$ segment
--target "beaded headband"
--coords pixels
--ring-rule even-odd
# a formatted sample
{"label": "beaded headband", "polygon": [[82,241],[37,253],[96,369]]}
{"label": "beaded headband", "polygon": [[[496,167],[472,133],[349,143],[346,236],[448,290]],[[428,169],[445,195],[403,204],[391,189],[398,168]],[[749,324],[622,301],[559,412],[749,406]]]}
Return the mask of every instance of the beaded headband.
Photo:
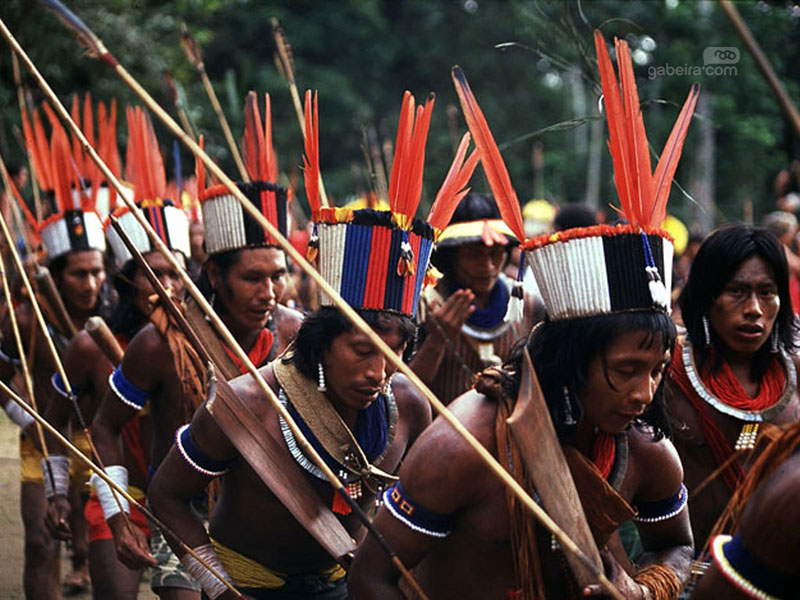
{"label": "beaded headband", "polygon": [[[288,220],[288,199],[287,190],[273,182],[277,181],[278,167],[272,141],[270,96],[266,94],[264,123],[262,124],[255,92],[250,91],[247,97],[245,108],[245,132],[242,144],[245,164],[251,182],[237,182],[237,187],[268,221],[274,225],[285,238],[287,234]],[[277,241],[264,230],[253,217],[246,213],[239,202],[224,185],[214,185],[206,189],[204,168],[198,159],[196,166],[198,196],[201,206],[205,232],[205,250],[210,255],[246,248],[278,247]]]}
{"label": "beaded headband", "polygon": [[[549,320],[556,320],[640,310],[670,311],[670,295],[673,249],[672,238],[659,227],[665,217],[669,191],[699,92],[699,86],[694,84],[662,153],[654,174],[651,169],[649,147],[644,128],[628,45],[625,41],[615,40],[620,79],[618,84],[602,34],[596,30],[595,39],[610,136],[609,147],[613,159],[615,180],[626,225],[577,228],[525,240],[522,216],[517,198],[501,156],[484,117],[460,68],[454,67],[453,78],[466,119],[481,154],[482,163],[502,216],[511,229],[524,241],[522,249],[539,285]],[[521,302],[521,280],[525,261],[520,261],[520,271],[513,295]]]}
{"label": "beaded headband", "polygon": [[[429,272],[429,263],[434,244],[451,218],[457,204],[469,190],[465,188],[479,159],[475,151],[465,160],[470,137],[465,133],[449,172],[436,198],[426,221],[414,217],[421,195],[425,147],[434,100],[431,94],[424,105],[415,108],[414,97],[405,91],[398,129],[389,189],[389,210],[354,209],[321,206],[319,192],[318,117],[317,100],[309,90],[305,99],[305,186],[314,222],[314,230],[309,246],[309,258],[319,255],[318,268],[321,274],[352,307],[387,311],[414,317],[423,285],[434,280]],[[331,305],[333,301],[321,292],[319,301],[323,305]]]}

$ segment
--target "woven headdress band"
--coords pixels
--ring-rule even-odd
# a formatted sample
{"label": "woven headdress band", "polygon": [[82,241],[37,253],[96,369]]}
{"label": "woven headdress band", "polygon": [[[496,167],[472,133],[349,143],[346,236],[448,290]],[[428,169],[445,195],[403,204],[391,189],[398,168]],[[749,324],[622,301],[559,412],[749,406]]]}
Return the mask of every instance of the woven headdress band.
{"label": "woven headdress band", "polygon": [[453,67],[453,78],[466,119],[481,154],[481,160],[502,216],[511,229],[524,240],[523,250],[540,289],[549,319],[556,320],[638,310],[656,310],[669,312],[673,249],[671,237],[659,227],[665,216],[669,191],[699,91],[699,85],[694,85],[666,144],[654,174],[651,169],[649,151],[627,42],[615,40],[621,81],[618,85],[602,34],[594,32],[610,136],[609,146],[614,164],[615,181],[621,204],[620,212],[628,222],[624,225],[581,228],[525,239],[520,206],[501,156],[484,117],[460,68]]}
{"label": "woven headdress band", "polygon": [[[319,256],[318,268],[321,274],[352,307],[393,312],[413,317],[416,313],[420,293],[424,284],[430,281],[429,262],[434,243],[449,221],[457,204],[468,191],[466,186],[477,163],[477,152],[465,160],[470,134],[465,134],[446,179],[433,204],[427,221],[415,218],[421,194],[426,140],[434,103],[432,93],[423,105],[416,107],[411,92],[405,92],[399,123],[389,187],[389,210],[354,209],[321,206],[319,190],[318,117],[317,97],[308,91],[305,100],[306,153],[304,173],[306,192],[312,211],[314,227],[309,249],[309,257]],[[326,295],[321,294],[320,304],[332,304]]]}
{"label": "woven headdress band", "polygon": [[[237,186],[254,206],[285,236],[287,235],[288,217],[288,191],[277,184],[278,166],[272,141],[270,96],[265,94],[265,117],[262,125],[256,94],[251,91],[247,96],[245,108],[245,131],[242,143],[245,165],[251,182],[237,182]],[[206,190],[204,168],[198,159],[196,164],[198,195],[200,201],[205,231],[205,248],[209,255],[246,248],[269,247],[278,247],[277,240],[273,239],[250,215],[245,213],[240,204],[224,185],[213,185]]]}

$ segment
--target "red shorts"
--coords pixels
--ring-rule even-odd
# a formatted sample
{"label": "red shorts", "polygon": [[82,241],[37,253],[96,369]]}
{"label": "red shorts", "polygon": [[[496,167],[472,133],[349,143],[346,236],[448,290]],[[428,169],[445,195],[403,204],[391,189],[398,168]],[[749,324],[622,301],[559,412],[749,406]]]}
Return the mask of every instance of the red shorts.
{"label": "red shorts", "polygon": [[[93,492],[86,503],[84,510],[84,515],[89,527],[89,542],[113,539],[112,533],[105,520],[101,505],[96,494]],[[151,536],[146,517],[135,505],[131,510],[130,518],[132,522],[142,530],[148,538]]]}

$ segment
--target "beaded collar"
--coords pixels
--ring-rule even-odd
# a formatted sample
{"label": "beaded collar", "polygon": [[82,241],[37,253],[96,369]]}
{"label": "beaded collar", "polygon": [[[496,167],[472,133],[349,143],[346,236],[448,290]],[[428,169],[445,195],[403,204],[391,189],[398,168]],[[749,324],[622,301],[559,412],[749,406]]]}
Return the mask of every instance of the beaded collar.
{"label": "beaded collar", "polygon": [[[386,455],[394,440],[398,418],[398,411],[391,384],[386,386],[386,393],[381,393],[378,398],[367,410],[384,410],[386,415],[386,443],[378,456],[369,461],[373,464],[378,464]],[[279,421],[283,437],[290,452],[298,464],[308,472],[326,482],[327,478],[317,465],[307,458],[298,445],[294,435],[283,417],[279,415]],[[349,470],[346,465],[339,465],[321,447],[317,449],[331,468],[338,472],[338,476],[346,485],[361,479],[360,475]],[[277,398],[286,409],[290,411],[290,401],[282,387]],[[362,442],[363,432],[356,430],[354,435],[358,441]],[[316,440],[312,432],[308,439],[313,445]],[[299,422],[302,418],[297,414],[293,414],[295,420]]]}
{"label": "beaded collar", "polygon": [[792,360],[782,349],[779,354],[786,375],[786,384],[780,398],[771,406],[762,410],[754,411],[747,411],[732,407],[724,403],[707,389],[699,376],[695,363],[690,342],[686,340],[683,345],[682,352],[682,359],[685,370],[693,389],[702,400],[720,412],[746,422],[760,422],[769,421],[780,413],[789,404],[796,387],[796,371]]}

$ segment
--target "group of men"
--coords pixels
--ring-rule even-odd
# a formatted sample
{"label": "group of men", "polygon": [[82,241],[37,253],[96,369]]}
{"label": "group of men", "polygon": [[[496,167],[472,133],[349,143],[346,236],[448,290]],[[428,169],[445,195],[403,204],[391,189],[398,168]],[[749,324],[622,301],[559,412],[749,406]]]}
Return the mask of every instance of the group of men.
{"label": "group of men", "polygon": [[[188,217],[169,195],[153,130],[140,108],[128,111],[130,179],[138,209],[119,208],[103,230],[95,209],[103,188],[87,167],[77,182],[58,164],[79,163],[54,122],[51,138],[30,148],[38,181],[54,195],[56,212],[36,227],[64,308],[51,297],[18,295],[6,306],[19,320],[21,357],[8,313],[4,322],[0,378],[11,383],[24,363],[30,366],[39,412],[64,435],[47,435],[41,448],[32,418],[9,398],[5,410],[20,425],[26,597],[60,598],[58,540],[72,539],[79,564],[83,546],[95,598],[135,598],[145,568],[160,598],[403,598],[562,598],[609,593],[573,573],[574,557],[497,475],[471,444],[477,442],[550,514],[564,509],[545,474],[558,463],[537,465],[546,435],[566,459],[556,477],[572,478],[582,509],[557,522],[585,521],[607,577],[624,598],[672,599],[708,568],[694,592],[697,597],[793,597],[800,586],[796,516],[797,460],[796,328],[789,298],[787,261],[778,241],[765,231],[739,225],[714,232],[701,246],[679,299],[684,331],[669,316],[673,251],[670,237],[659,228],[683,137],[679,132],[652,178],[649,161],[619,149],[647,142],[629,76],[630,60],[625,42],[616,42],[622,95],[600,34],[596,38],[620,201],[627,223],[582,227],[526,239],[517,201],[483,116],[460,70],[453,75],[477,149],[476,160],[459,152],[426,221],[415,217],[423,175],[424,143],[433,100],[419,107],[405,93],[386,210],[329,206],[320,198],[316,108],[307,98],[305,186],[314,221],[308,253],[339,298],[320,292],[320,308],[305,315],[285,306],[289,262],[281,246],[222,184],[206,187],[202,166],[197,171],[207,256],[196,284],[267,385],[265,390],[186,291],[185,278],[148,238],[133,211],[137,209],[183,266],[191,255]],[[249,203],[285,237],[288,229],[287,191],[275,183],[274,149],[250,103],[244,155],[250,181],[237,184]],[[102,307],[108,278],[117,292],[108,324],[125,354],[113,355],[83,327]],[[472,442],[442,417],[434,419],[424,392],[396,369],[402,358],[472,435]],[[78,441],[116,486],[85,470],[64,444]],[[479,159],[494,195],[463,191]],[[523,252],[516,282],[502,273],[514,247]],[[341,308],[340,298],[368,324],[372,334],[357,327]],[[528,294],[522,284],[525,268],[532,269],[539,294]],[[542,400],[545,414],[529,410],[532,395]],[[691,115],[698,92],[694,88],[682,113]],[[49,321],[43,331],[35,317],[40,305]],[[630,186],[634,170],[647,185]],[[131,507],[117,486],[140,502]]]}

